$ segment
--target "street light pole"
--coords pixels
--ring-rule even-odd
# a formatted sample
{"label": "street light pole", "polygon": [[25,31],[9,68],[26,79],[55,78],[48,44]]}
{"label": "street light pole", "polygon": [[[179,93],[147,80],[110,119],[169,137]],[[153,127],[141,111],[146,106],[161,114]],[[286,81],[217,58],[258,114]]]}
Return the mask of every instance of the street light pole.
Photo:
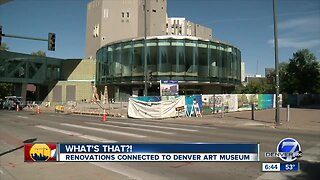
{"label": "street light pole", "polygon": [[147,26],[146,21],[146,13],[147,9],[146,4],[146,0],[144,0],[144,96],[147,96],[147,57],[146,42],[146,38],[147,34],[146,36],[147,32],[146,31],[147,29],[146,24]]}
{"label": "street light pole", "polygon": [[276,77],[275,81],[276,85],[276,103],[275,116],[275,120],[277,125],[280,125],[280,114],[279,97],[279,68],[278,51],[278,40],[277,23],[278,19],[277,18],[277,0],[273,0],[273,9],[274,27],[274,38],[275,56],[275,69]]}

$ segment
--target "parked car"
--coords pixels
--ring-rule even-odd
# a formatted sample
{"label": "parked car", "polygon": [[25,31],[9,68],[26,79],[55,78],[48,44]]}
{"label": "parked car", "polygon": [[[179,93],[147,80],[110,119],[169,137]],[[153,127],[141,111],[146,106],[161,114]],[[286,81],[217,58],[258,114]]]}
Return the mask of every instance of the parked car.
{"label": "parked car", "polygon": [[9,96],[5,97],[5,99],[3,103],[3,109],[9,109],[7,110],[16,109],[18,104],[18,107],[19,105],[20,110],[24,108],[23,98],[22,97],[12,96]]}
{"label": "parked car", "polygon": [[0,99],[0,109],[3,109],[3,101],[4,103],[3,99]]}

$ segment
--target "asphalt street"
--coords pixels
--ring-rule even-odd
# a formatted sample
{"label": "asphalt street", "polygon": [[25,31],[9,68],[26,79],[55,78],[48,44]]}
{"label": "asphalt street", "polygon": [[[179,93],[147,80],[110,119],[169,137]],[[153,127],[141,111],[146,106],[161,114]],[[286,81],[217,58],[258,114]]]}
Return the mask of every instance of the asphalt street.
{"label": "asphalt street", "polygon": [[[84,179],[198,179],[303,179],[312,179],[319,176],[320,148],[320,132],[315,131],[279,129],[275,128],[253,127],[247,128],[243,126],[228,127],[217,125],[178,124],[173,122],[160,122],[156,120],[144,120],[120,118],[108,118],[107,122],[102,122],[100,117],[94,117],[48,113],[43,113],[38,115],[33,112],[0,110],[0,180],[15,179]],[[137,143],[180,142],[239,143],[260,143],[260,162],[60,162],[30,163],[24,162],[23,142],[70,142],[75,143],[79,142],[114,143]],[[275,152],[278,142],[282,139],[289,137],[294,138],[300,142],[303,153],[301,161],[301,173],[269,173],[261,172],[261,162],[280,162],[279,158],[264,158],[264,152]]]}

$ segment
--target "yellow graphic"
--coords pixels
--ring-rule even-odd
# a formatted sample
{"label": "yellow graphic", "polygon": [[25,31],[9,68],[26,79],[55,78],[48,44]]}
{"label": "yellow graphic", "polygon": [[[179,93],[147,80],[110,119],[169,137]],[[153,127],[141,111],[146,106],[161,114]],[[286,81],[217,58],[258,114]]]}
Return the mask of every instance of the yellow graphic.
{"label": "yellow graphic", "polygon": [[35,144],[31,147],[30,152],[30,157],[35,161],[46,161],[50,158],[51,154],[51,150],[47,144]]}

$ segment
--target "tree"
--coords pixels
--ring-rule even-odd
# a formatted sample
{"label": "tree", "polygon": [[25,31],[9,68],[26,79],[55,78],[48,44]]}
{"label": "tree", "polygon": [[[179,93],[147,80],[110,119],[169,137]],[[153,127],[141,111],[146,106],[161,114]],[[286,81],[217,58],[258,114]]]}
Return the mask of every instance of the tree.
{"label": "tree", "polygon": [[1,43],[0,50],[6,51],[10,49],[9,48],[7,44],[5,43]]}
{"label": "tree", "polygon": [[11,83],[0,83],[0,98],[4,99],[5,96],[10,96],[14,94],[15,88],[13,84]]}
{"label": "tree", "polygon": [[43,51],[40,50],[36,52],[32,52],[31,55],[41,56],[42,57],[46,57],[46,53]]}
{"label": "tree", "polygon": [[[280,93],[287,93],[289,94],[298,93],[302,94],[307,93],[320,93],[320,63],[316,59],[313,53],[312,53],[307,49],[302,49],[293,54],[293,58],[289,60],[289,63],[279,63],[279,77]],[[275,84],[275,72],[271,72],[267,78],[273,79],[273,84]]]}
{"label": "tree", "polygon": [[274,89],[272,84],[267,84],[266,81],[252,81],[248,83],[247,86],[241,86],[237,87],[235,92],[239,94],[259,94],[274,93]]}
{"label": "tree", "polygon": [[318,61],[316,59],[315,55],[307,49],[302,49],[293,54],[293,57],[285,68],[285,73],[281,75],[284,76],[280,79],[283,81],[283,86],[284,86],[283,90],[288,93],[297,93],[301,94],[308,93],[320,93],[320,65]]}

